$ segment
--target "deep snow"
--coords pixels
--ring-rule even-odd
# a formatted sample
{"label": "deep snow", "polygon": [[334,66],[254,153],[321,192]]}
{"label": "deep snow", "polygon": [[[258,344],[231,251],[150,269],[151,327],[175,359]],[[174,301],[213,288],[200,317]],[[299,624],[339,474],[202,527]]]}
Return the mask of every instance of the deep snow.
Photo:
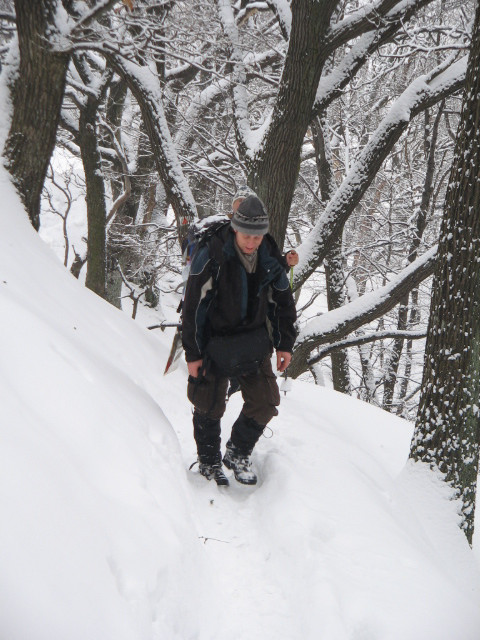
{"label": "deep snow", "polygon": [[[175,373],[162,376],[172,333],[150,332],[88,291],[68,273],[31,227],[4,171],[0,171],[0,265],[1,358],[0,543],[0,638],[7,640],[224,640],[425,640],[480,639],[480,566],[457,525],[456,507],[444,486],[421,466],[406,465],[412,426],[370,405],[298,380],[282,401],[280,412],[253,455],[260,482],[254,489],[236,484],[221,490],[187,468],[195,458],[191,427],[191,411],[185,396],[186,369],[183,363]],[[224,439],[241,406],[238,393],[230,400],[224,422]]]}

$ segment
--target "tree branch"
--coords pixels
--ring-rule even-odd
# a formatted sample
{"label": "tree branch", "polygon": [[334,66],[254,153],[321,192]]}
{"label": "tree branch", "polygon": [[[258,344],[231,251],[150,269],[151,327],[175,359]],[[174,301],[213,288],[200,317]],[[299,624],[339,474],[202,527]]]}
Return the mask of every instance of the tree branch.
{"label": "tree branch", "polygon": [[16,24],[16,16],[17,15],[6,12],[0,12],[0,20],[6,21],[11,23]]}
{"label": "tree branch", "polygon": [[73,25],[68,35],[73,35],[77,31],[87,26],[92,22],[98,18],[113,7],[119,0],[100,0],[100,2],[89,11]]}
{"label": "tree branch", "polygon": [[146,129],[155,159],[156,167],[175,213],[179,234],[182,238],[183,233],[197,216],[196,205],[188,182],[185,176],[174,144],[171,137],[163,105],[163,97],[159,83],[149,67],[133,62],[128,61],[116,53],[103,51],[110,65],[126,83],[139,104]]}
{"label": "tree branch", "polygon": [[251,131],[249,122],[248,99],[246,88],[246,76],[243,58],[240,48],[239,36],[237,27],[234,19],[233,10],[230,0],[217,0],[219,14],[223,29],[228,42],[233,69],[233,86],[232,93],[234,109],[234,123],[237,142],[241,155],[244,156],[248,151],[251,146]]}
{"label": "tree branch", "polygon": [[316,355],[309,358],[306,365],[310,367],[329,355],[334,352],[342,350],[348,347],[358,346],[379,340],[395,338],[418,339],[425,338],[427,334],[426,331],[403,331],[396,330],[392,331],[381,331],[376,333],[353,337],[330,344],[320,349]]}
{"label": "tree branch", "polygon": [[335,51],[345,44],[369,31],[390,29],[397,31],[401,23],[405,22],[422,7],[432,2],[432,0],[408,0],[408,2],[395,0],[382,0],[363,7],[332,27],[328,37],[327,46],[330,51]]}
{"label": "tree branch", "polygon": [[371,293],[364,295],[345,305],[312,320],[302,329],[298,336],[289,370],[291,376],[296,377],[305,371],[308,367],[306,363],[312,350],[320,345],[339,340],[368,323],[383,315],[393,308],[404,295],[433,273],[435,262],[436,246],[412,263],[391,279],[388,284]]}
{"label": "tree branch", "polygon": [[363,149],[312,231],[308,237],[298,249],[299,263],[295,270],[293,289],[298,289],[321,263],[325,258],[332,240],[339,232],[360,201],[391,149],[416,115],[460,89],[464,83],[467,58],[465,57],[453,64],[443,63],[428,74],[415,79],[411,84],[395,102],[370,139]]}
{"label": "tree branch", "polygon": [[[359,21],[348,18],[333,28],[329,36],[328,49],[332,54],[345,42],[359,36],[359,40],[355,43],[335,67],[330,74],[321,78],[318,88],[313,111],[312,118],[321,113],[330,105],[333,100],[340,96],[343,90],[363,66],[372,54],[393,38],[403,24],[412,18],[419,9],[429,4],[433,0],[410,0],[407,4],[400,2],[379,21],[370,18],[360,17]],[[388,7],[388,2],[381,3]]]}

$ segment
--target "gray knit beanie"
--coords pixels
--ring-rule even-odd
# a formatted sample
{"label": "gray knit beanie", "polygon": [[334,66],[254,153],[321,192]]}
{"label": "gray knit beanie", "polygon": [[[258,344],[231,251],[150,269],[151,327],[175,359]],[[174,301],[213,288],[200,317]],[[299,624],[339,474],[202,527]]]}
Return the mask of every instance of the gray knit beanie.
{"label": "gray knit beanie", "polygon": [[269,225],[268,216],[261,201],[258,197],[251,195],[241,202],[236,212],[234,212],[231,222],[231,225],[234,230],[248,235],[265,235],[269,229]]}

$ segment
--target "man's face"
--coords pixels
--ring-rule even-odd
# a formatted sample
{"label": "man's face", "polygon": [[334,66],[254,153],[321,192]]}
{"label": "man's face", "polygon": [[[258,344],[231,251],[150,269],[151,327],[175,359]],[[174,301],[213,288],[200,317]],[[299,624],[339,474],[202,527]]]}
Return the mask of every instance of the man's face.
{"label": "man's face", "polygon": [[235,231],[236,237],[236,242],[239,248],[243,253],[248,254],[252,254],[260,245],[263,239],[263,235],[253,235],[245,234],[241,232]]}

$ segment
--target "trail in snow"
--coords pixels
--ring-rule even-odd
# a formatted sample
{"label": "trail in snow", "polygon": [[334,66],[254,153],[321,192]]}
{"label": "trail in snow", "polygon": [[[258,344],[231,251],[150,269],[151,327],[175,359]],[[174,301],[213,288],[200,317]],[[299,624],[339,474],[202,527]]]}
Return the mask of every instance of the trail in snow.
{"label": "trail in snow", "polygon": [[[206,481],[198,472],[198,466],[186,472],[192,495],[191,507],[199,538],[212,581],[211,585],[216,621],[212,638],[223,638],[227,632],[237,640],[252,640],[256,638],[273,638],[293,640],[297,631],[292,632],[292,621],[295,617],[291,602],[291,585],[286,576],[279,576],[279,568],[272,542],[262,529],[261,501],[257,498],[268,490],[269,481],[268,474],[269,441],[262,438],[255,452],[255,465],[258,476],[258,484],[254,487],[244,486],[236,482],[232,472],[225,470],[230,480],[230,487],[219,488],[213,481]],[[183,373],[176,371],[168,388],[175,393],[175,401],[170,403],[166,413],[175,428],[181,444],[186,471],[196,457],[191,418],[191,409],[185,396]],[[229,402],[222,424],[222,436],[223,448],[230,433],[230,429],[241,408],[241,395],[236,393]]]}
{"label": "trail in snow", "polygon": [[[451,640],[453,607],[466,605],[467,590],[460,579],[446,587],[454,573],[454,565],[467,569],[467,556],[447,559],[441,551],[457,533],[434,518],[443,499],[441,489],[433,485],[423,498],[418,490],[423,481],[412,471],[404,471],[411,433],[409,424],[378,409],[332,392],[298,382],[282,401],[279,417],[270,422],[274,437],[261,439],[252,456],[259,479],[257,487],[242,487],[231,476],[231,487],[220,488],[190,470],[188,475],[194,518],[209,570],[218,628],[211,639],[222,638],[229,634],[239,640],[281,639],[296,640],[323,638],[327,640],[415,640],[429,633],[435,618],[436,640]],[[180,440],[186,470],[195,458],[190,409],[180,395],[168,403],[172,413],[167,412]],[[229,402],[222,424],[223,447],[242,404],[238,393]],[[184,372],[174,372],[169,389],[178,393],[184,392]],[[415,492],[420,496],[417,504],[409,504]],[[468,640],[478,640],[473,626]],[[424,527],[430,513],[432,527]]]}
{"label": "trail in snow", "polygon": [[265,637],[263,630],[268,627],[271,638],[292,639],[291,621],[292,614],[287,581],[279,581],[271,566],[272,549],[256,523],[257,500],[254,492],[261,490],[261,484],[255,490],[237,485],[233,479],[231,488],[219,490],[215,487],[206,485],[205,480],[198,476],[191,478],[198,510],[197,515],[198,529],[217,592],[217,622],[221,635],[229,630],[239,640],[250,640],[256,635]]}

